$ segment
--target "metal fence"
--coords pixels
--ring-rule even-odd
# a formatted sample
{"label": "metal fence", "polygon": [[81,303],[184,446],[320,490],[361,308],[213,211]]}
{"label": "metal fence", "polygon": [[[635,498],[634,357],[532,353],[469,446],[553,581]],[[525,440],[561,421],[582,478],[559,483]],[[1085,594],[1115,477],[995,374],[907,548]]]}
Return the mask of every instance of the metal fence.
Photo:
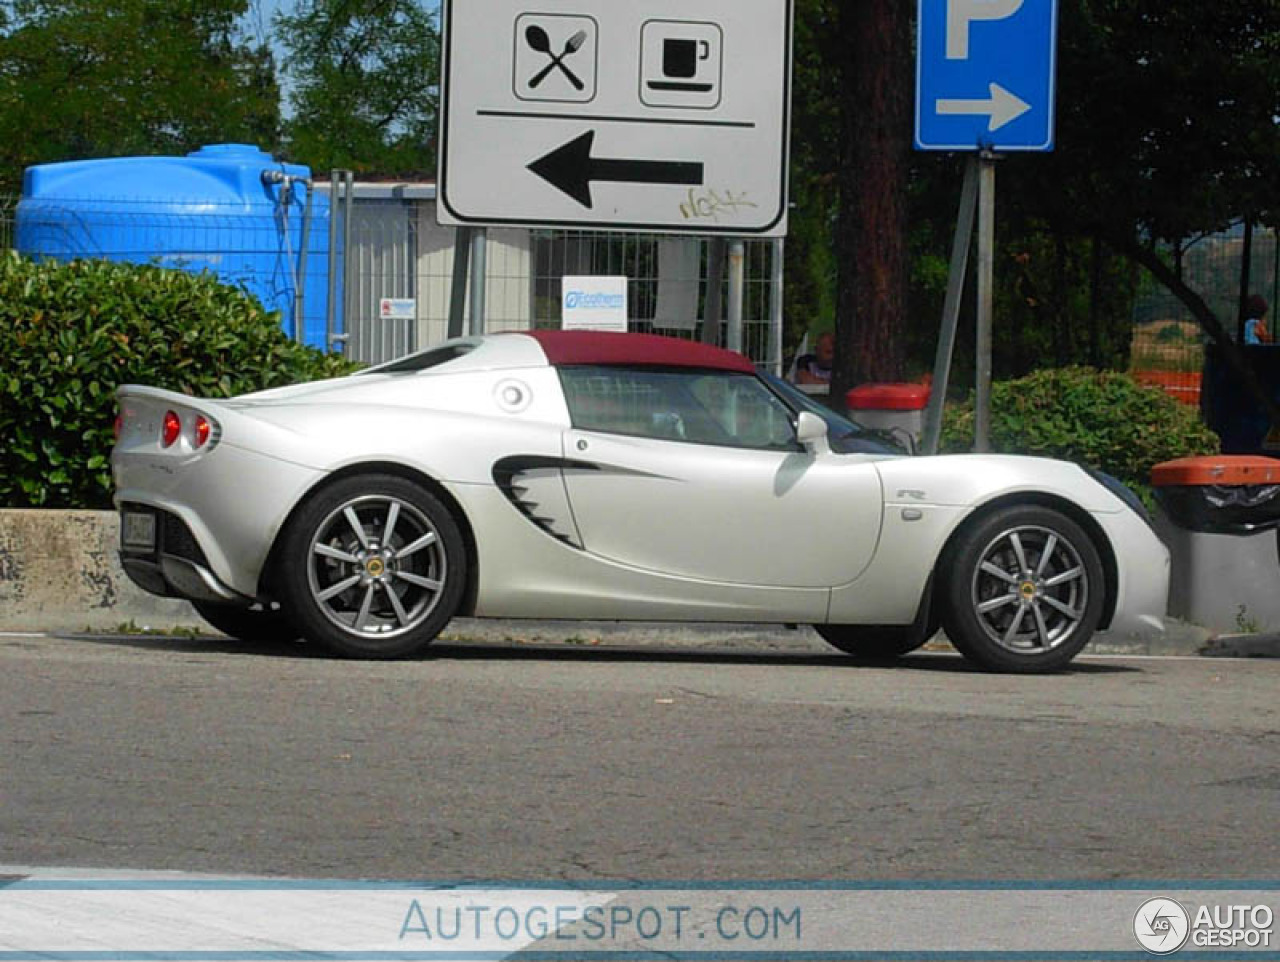
{"label": "metal fence", "polygon": [[[245,217],[242,209],[206,204],[191,212],[101,200],[64,206],[24,207],[23,225],[17,230],[17,198],[0,198],[0,250],[12,247],[61,255],[96,256],[211,270],[258,295],[269,309],[280,310],[286,332],[297,334],[294,318],[300,315],[308,342],[325,345],[329,324],[344,332],[345,351],[357,360],[376,364],[437,343],[447,338],[456,232],[436,223],[434,185],[350,184],[336,194],[321,182],[314,217],[307,223],[298,197],[265,216]],[[486,243],[485,330],[496,331],[558,326],[563,276],[614,275],[627,277],[630,329],[696,339],[704,337],[709,301],[709,242],[702,238],[668,235],[504,229],[489,229]],[[1193,404],[1198,396],[1204,337],[1188,308],[1145,274],[1139,281],[1133,317],[1130,368],[1136,375]],[[1245,231],[1240,226],[1166,253],[1190,285],[1235,332],[1246,246],[1249,250],[1249,289],[1280,305],[1280,247],[1275,230],[1256,228],[1246,245]],[[752,239],[743,245],[742,350],[755,361],[776,370],[781,366],[782,242]],[[725,276],[718,300],[722,310],[708,339],[725,344],[729,279]],[[331,286],[329,246],[336,250],[336,275]],[[309,257],[299,257],[304,233]]]}
{"label": "metal fence", "polygon": [[[419,275],[419,230],[412,206],[397,198],[366,197],[339,212],[337,219],[342,236],[342,313],[347,355],[370,364],[398,358],[416,350],[420,345],[417,304],[423,279]],[[415,306],[406,310],[405,303]]]}
{"label": "metal fence", "polygon": [[[247,210],[241,205],[203,203],[186,212],[177,205],[97,199],[24,204],[19,218],[16,198],[0,198],[0,247],[62,257],[90,256],[213,272],[257,296],[269,310],[280,310],[285,331],[319,347],[342,345],[350,357],[368,363],[386,362],[447,338],[456,231],[436,223],[433,185],[317,184],[314,208],[305,212],[298,195],[277,209]],[[562,278],[567,275],[613,275],[627,277],[630,329],[690,338],[703,338],[708,301],[708,241],[684,236],[507,229],[487,231],[484,329],[488,332],[559,326]],[[743,247],[742,350],[758,363],[776,369],[781,365],[781,242],[747,241]],[[729,276],[725,271],[719,299],[721,313],[710,339],[725,344],[725,307],[729,302]]]}
{"label": "metal fence", "polygon": [[[1168,248],[1164,253],[1190,288],[1199,293],[1232,335],[1239,337],[1238,323],[1242,286],[1245,270],[1245,246],[1249,246],[1248,292],[1261,294],[1272,305],[1280,304],[1280,247],[1275,230],[1255,228],[1247,245],[1244,227],[1238,226],[1226,232],[1205,236],[1177,251]],[[1130,351],[1130,371],[1140,380],[1163,387],[1168,393],[1189,404],[1199,404],[1206,337],[1189,309],[1169,291],[1144,274],[1136,297]]]}
{"label": "metal fence", "polygon": [[329,294],[328,211],[316,208],[291,191],[253,204],[213,201],[187,205],[135,198],[97,197],[85,200],[69,199],[4,200],[0,209],[0,242],[28,254],[66,259],[96,258],[213,273],[226,283],[243,288],[257,298],[267,310],[280,312],[283,329],[290,335],[320,347],[325,344]]}
{"label": "metal fence", "polygon": [[[705,331],[709,291],[710,243],[700,238],[670,235],[587,232],[536,232],[532,235],[533,291],[533,320],[535,326],[557,326],[560,322],[561,277],[576,275],[624,275],[628,280],[628,310],[631,329],[693,339],[705,337],[721,345],[728,340],[723,307],[715,323],[717,329],[708,336]],[[777,366],[782,361],[770,332],[780,323],[781,246],[770,241],[749,241],[744,244],[742,351],[762,366]],[[720,305],[728,304],[730,282],[727,271],[721,278]]]}
{"label": "metal fence", "polygon": [[[489,228],[485,237],[485,332],[559,326],[562,277],[576,275],[607,275],[627,277],[629,329],[689,338],[702,338],[708,299],[708,242],[698,238],[664,235]],[[357,184],[351,185],[351,203],[340,197],[336,208],[349,211],[344,276],[344,311],[350,356],[373,364],[444,340],[448,334],[457,232],[436,222],[434,189]],[[742,350],[758,364],[776,369],[781,363],[781,242],[749,241],[744,245]],[[727,275],[721,279],[721,313],[713,339],[726,343],[724,306],[729,296]]]}

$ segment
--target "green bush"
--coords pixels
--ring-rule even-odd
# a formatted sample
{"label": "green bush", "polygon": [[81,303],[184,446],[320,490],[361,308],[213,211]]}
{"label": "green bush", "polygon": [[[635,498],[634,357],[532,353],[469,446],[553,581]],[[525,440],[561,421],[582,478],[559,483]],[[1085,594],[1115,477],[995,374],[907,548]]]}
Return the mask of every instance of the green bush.
{"label": "green bush", "polygon": [[348,373],[354,366],[343,359],[296,344],[281,332],[278,314],[266,312],[257,300],[240,290],[221,284],[213,275],[102,261],[34,262],[9,252],[0,255],[0,505],[15,507],[109,507],[111,484],[108,461],[113,439],[116,386],[137,382],[198,396],[225,397],[274,386]]}
{"label": "green bush", "polygon": [[[1079,367],[1039,371],[1020,379],[994,383],[992,388],[990,436],[992,451],[1053,457],[1083,463],[1115,476],[1139,492],[1150,503],[1150,469],[1155,464],[1178,457],[1218,453],[1219,438],[1202,424],[1197,411],[1174,400],[1160,389],[1142,385],[1128,375]],[[971,450],[973,435],[973,397],[946,409],[940,448],[945,451]]]}

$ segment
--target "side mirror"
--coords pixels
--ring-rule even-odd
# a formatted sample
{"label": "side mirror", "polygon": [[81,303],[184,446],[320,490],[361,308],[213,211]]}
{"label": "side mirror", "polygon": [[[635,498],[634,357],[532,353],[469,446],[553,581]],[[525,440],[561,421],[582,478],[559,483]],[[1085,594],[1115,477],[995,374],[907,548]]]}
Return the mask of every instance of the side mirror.
{"label": "side mirror", "polygon": [[812,455],[830,453],[827,424],[820,416],[808,411],[804,411],[799,414],[796,425],[796,439]]}

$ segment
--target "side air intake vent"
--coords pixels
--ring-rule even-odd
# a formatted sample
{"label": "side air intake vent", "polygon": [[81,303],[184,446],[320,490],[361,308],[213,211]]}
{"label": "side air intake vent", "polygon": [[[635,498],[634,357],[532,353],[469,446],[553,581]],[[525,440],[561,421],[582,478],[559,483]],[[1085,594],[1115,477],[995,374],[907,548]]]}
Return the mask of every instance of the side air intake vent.
{"label": "side air intake vent", "polygon": [[561,467],[593,470],[595,466],[585,463],[541,456],[513,456],[495,462],[492,473],[496,485],[519,512],[544,532],[566,544],[581,549],[583,545],[571,512],[561,473]]}

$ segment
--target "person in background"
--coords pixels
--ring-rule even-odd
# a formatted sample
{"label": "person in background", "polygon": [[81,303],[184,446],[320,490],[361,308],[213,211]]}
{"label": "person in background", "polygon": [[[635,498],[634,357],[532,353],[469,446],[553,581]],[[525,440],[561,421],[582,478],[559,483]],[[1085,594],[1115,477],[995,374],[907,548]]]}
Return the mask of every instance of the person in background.
{"label": "person in background", "polygon": [[829,331],[818,336],[814,351],[797,359],[794,379],[796,384],[828,384],[831,379],[831,372],[834,355],[834,335]]}
{"label": "person in background", "polygon": [[1275,340],[1269,331],[1266,321],[1269,305],[1263,297],[1257,294],[1252,294],[1245,300],[1245,308],[1244,343],[1248,345],[1273,344]]}

